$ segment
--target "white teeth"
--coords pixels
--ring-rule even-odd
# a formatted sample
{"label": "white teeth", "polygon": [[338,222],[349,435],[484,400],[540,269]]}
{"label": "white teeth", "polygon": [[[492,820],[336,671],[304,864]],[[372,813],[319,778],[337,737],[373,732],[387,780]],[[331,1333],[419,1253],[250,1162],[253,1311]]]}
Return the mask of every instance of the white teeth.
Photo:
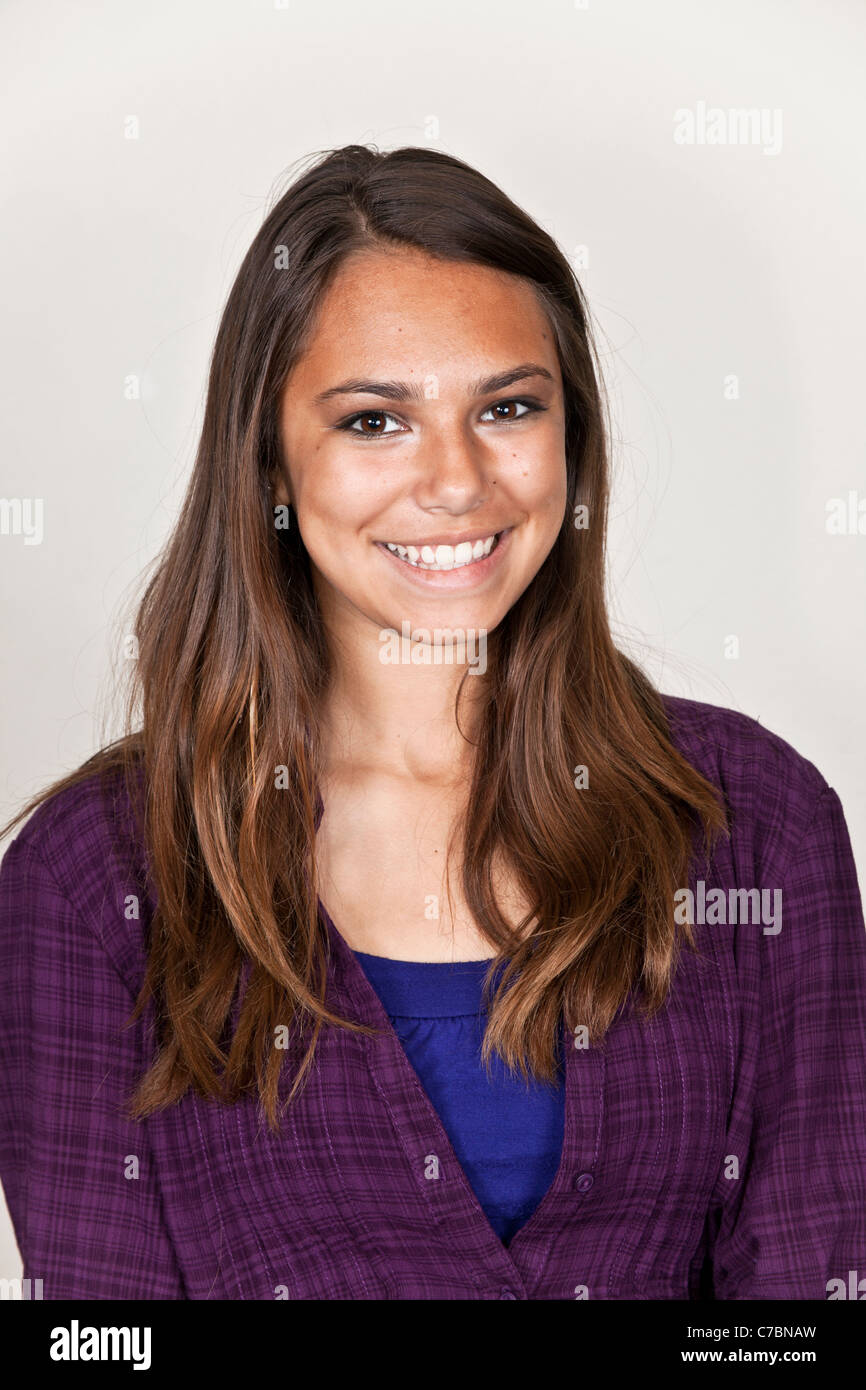
{"label": "white teeth", "polygon": [[448,570],[465,566],[489,555],[497,542],[497,535],[495,534],[483,540],[479,540],[474,543],[462,542],[455,547],[445,544],[434,547],[426,545],[419,549],[414,546],[404,546],[397,543],[386,543],[387,548],[404,560],[416,567],[438,570]]}

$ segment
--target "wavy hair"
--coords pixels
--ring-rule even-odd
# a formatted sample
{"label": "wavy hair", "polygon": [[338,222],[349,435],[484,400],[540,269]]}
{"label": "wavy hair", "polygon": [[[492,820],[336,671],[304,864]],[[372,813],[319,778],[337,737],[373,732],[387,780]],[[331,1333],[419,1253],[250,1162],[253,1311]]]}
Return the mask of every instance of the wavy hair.
{"label": "wavy hair", "polygon": [[[330,1009],[326,996],[329,941],[319,910],[315,844],[322,763],[317,714],[331,675],[330,655],[299,530],[277,528],[269,488],[282,464],[277,417],[281,389],[308,340],[325,290],[344,258],[363,248],[401,245],[507,272],[532,286],[554,329],[565,395],[567,507],[560,533],[544,564],[490,638],[468,808],[459,825],[464,898],[481,931],[497,951],[484,984],[506,965],[490,1005],[482,1056],[549,1080],[555,1075],[558,1020],[599,1043],[633,992],[648,1017],[668,998],[680,948],[672,895],[686,879],[696,829],[703,828],[707,851],[728,824],[721,795],[674,747],[662,699],[643,672],[613,644],[604,598],[609,426],[587,305],[570,265],[551,237],[486,177],[458,159],[432,149],[407,147],[387,152],[353,145],[317,154],[276,202],[242,261],[221,318],[211,359],[204,417],[194,468],[177,522],[147,584],[133,625],[138,659],[131,662],[124,734],[29,802],[6,830],[55,793],[92,776],[122,772],[146,854],[153,902],[146,971],[132,1019],[154,998],[158,1025],[154,1059],[128,1103],[137,1119],[177,1101],[189,1088],[228,1103],[255,1092],[271,1129],[279,1127],[279,1080],[288,1051],[275,1045],[275,1029],[288,1024],[304,1042],[287,1105],[309,1072],[322,1026],[377,1032]],[[503,916],[492,884],[500,855],[516,876],[529,911],[515,930]],[[578,763],[590,769],[590,785],[576,790],[572,771]],[[575,527],[574,508],[588,508],[589,527]]]}

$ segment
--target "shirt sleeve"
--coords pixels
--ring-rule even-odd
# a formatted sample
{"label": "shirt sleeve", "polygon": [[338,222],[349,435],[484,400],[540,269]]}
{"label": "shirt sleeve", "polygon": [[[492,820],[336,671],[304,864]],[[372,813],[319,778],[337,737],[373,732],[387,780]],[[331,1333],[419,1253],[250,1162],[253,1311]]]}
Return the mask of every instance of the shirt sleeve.
{"label": "shirt sleeve", "polygon": [[739,926],[738,932],[752,934],[738,943],[738,964],[748,1020],[743,1030],[735,1099],[727,1140],[725,1170],[716,1189],[721,1198],[710,1219],[710,1258],[715,1299],[827,1299],[865,1296],[850,1291],[866,1274],[866,927],[849,836],[838,794],[825,783],[808,826],[783,875],[781,929],[765,935],[761,926]]}
{"label": "shirt sleeve", "polygon": [[20,838],[11,843],[0,869],[0,1176],[23,1262],[23,1278],[42,1281],[41,1297],[48,1299],[183,1299],[187,1294],[163,1217],[160,1189],[145,1126],[126,1119],[123,1108],[146,1062],[141,1021],[123,1031],[136,999],[91,929],[54,880],[37,849]]}

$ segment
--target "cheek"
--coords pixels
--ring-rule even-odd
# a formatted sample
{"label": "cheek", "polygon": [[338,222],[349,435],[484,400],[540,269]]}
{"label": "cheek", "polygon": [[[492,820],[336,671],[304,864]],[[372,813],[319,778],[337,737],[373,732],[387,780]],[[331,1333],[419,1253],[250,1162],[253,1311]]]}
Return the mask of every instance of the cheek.
{"label": "cheek", "polygon": [[297,491],[297,513],[302,537],[313,559],[324,562],[326,555],[339,556],[365,532],[375,528],[377,520],[393,501],[399,474],[388,470],[373,459],[359,458],[355,452],[322,446],[307,456]]}
{"label": "cheek", "polygon": [[563,514],[567,492],[567,474],[564,454],[560,440],[555,440],[530,450],[520,451],[512,447],[506,453],[499,476],[516,502],[528,513],[556,513]]}
{"label": "cheek", "polygon": [[338,448],[321,442],[305,454],[303,467],[299,470],[296,487],[299,515],[306,515],[310,523],[331,522],[336,526],[351,525],[352,519],[363,515],[368,500],[376,491],[375,471]]}

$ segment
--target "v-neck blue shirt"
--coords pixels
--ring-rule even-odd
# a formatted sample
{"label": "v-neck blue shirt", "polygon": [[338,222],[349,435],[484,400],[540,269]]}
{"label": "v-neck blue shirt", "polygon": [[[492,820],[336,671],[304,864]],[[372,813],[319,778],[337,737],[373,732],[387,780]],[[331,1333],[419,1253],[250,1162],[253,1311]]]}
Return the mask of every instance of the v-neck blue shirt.
{"label": "v-neck blue shirt", "polygon": [[555,1177],[561,1159],[564,1130],[564,1091],[561,1046],[558,1084],[524,1080],[518,1071],[512,1074],[497,1053],[492,1057],[489,1076],[479,1057],[487,1012],[482,1010],[482,989],[490,960],[448,963],[403,961],[353,951],[385,1010],[405,1051],[447,1133],[456,1156],[490,1224],[506,1245],[531,1215]]}

